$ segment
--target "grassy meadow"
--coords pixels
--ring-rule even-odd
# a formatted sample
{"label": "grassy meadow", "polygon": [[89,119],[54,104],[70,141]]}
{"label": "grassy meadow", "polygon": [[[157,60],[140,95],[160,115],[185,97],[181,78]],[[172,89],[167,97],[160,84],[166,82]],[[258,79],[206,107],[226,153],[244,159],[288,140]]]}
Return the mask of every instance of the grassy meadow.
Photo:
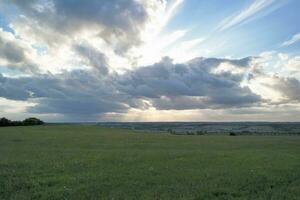
{"label": "grassy meadow", "polygon": [[46,126],[20,127],[12,127],[0,128],[0,199],[6,200],[49,199],[147,199],[190,199],[232,199],[267,200],[300,199],[300,136],[234,136],[206,135],[200,136],[145,133],[113,128],[107,128],[94,125],[44,125]]}

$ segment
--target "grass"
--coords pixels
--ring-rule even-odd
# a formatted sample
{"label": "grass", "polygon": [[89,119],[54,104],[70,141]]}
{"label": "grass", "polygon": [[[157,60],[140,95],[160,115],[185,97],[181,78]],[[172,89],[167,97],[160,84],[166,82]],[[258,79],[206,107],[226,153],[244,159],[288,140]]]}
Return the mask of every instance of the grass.
{"label": "grass", "polygon": [[114,129],[88,125],[50,125],[48,126],[22,127],[14,127],[0,128],[0,199],[115,199],[234,199],[265,200],[300,199],[300,136],[183,136],[164,134],[152,134],[138,133],[128,130]]}

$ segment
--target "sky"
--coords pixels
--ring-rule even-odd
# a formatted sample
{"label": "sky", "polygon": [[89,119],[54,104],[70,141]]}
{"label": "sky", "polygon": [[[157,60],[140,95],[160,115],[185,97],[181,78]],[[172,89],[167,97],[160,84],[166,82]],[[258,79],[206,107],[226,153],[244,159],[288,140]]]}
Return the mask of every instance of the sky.
{"label": "sky", "polygon": [[0,0],[0,116],[18,120],[33,116],[48,122],[128,121],[300,121],[300,1],[295,0],[173,0],[53,0]]}

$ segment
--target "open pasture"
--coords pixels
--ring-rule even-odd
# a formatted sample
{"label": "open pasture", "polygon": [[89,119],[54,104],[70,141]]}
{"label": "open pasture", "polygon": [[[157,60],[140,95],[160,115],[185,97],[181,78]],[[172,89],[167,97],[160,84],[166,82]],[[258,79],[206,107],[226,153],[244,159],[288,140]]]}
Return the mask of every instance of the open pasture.
{"label": "open pasture", "polygon": [[173,135],[165,133],[160,134],[137,132],[114,128],[110,128],[93,125],[46,125],[31,127],[14,127],[0,128],[0,199],[8,200],[13,199],[192,199],[254,199],[258,200],[273,199],[300,199],[300,136],[237,136],[233,137],[225,135]]}

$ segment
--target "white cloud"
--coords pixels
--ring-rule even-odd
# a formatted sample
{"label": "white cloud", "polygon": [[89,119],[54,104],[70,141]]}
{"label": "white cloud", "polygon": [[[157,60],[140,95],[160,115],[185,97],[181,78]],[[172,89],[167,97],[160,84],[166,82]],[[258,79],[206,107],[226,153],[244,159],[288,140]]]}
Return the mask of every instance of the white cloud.
{"label": "white cloud", "polygon": [[300,74],[300,56],[296,56],[292,58],[288,60],[288,61],[286,66],[291,69],[295,71],[298,71]]}
{"label": "white cloud", "polygon": [[183,0],[174,0],[170,1],[162,0],[126,0],[122,1],[114,0],[104,0],[100,2],[95,0],[88,1],[83,3],[79,1],[73,2],[66,2],[57,0],[41,1],[34,0],[24,2],[18,1],[10,2],[10,4],[15,5],[20,15],[12,17],[11,26],[19,42],[25,42],[32,47],[41,47],[46,50],[43,52],[38,48],[32,48],[30,57],[33,63],[43,73],[49,72],[54,73],[59,73],[65,70],[82,69],[91,67],[82,56],[72,47],[85,44],[98,51],[97,55],[102,54],[107,57],[107,62],[112,71],[123,72],[131,69],[139,65],[151,64],[159,60],[164,55],[163,50],[168,46],[175,42],[185,35],[187,30],[179,30],[169,33],[164,37],[160,34],[162,30],[169,21],[176,13]]}
{"label": "white cloud", "polygon": [[[179,0],[161,1],[161,4],[159,4],[154,0],[144,1],[145,7],[149,10],[148,12],[151,17],[148,24],[142,32],[141,37],[143,44],[139,46],[133,48],[128,54],[135,62],[136,66],[140,66],[149,65],[159,61],[162,57],[166,56],[170,56],[167,52],[167,48],[173,44],[177,44],[178,41],[184,37],[189,30],[185,29],[171,31],[163,34],[162,31],[164,28],[176,13],[180,6],[185,0]],[[157,9],[153,9],[153,7],[157,7]],[[153,5],[154,1],[156,3]],[[148,9],[151,8],[151,10]]]}
{"label": "white cloud", "polygon": [[3,98],[0,97],[0,108],[1,108],[0,112],[3,113],[25,113],[27,108],[35,105],[34,103],[30,103],[26,101],[22,101],[10,100]]}
{"label": "white cloud", "polygon": [[283,42],[281,46],[288,46],[293,44],[299,41],[300,41],[300,33],[293,35],[292,38],[291,38],[288,40],[284,42]]}
{"label": "white cloud", "polygon": [[221,31],[224,30],[231,28],[247,21],[254,17],[257,13],[261,12],[272,5],[276,1],[274,0],[254,0],[253,3],[246,8],[235,15],[231,16],[227,18],[223,21],[220,24],[217,29]]}
{"label": "white cloud", "polygon": [[271,104],[278,104],[283,105],[289,103],[294,103],[298,104],[300,99],[299,95],[300,83],[299,84],[300,76],[300,57],[287,54],[272,52],[265,52],[255,60],[253,68],[250,73],[252,74],[250,79],[248,85],[255,93],[260,95]]}
{"label": "white cloud", "polygon": [[289,55],[288,54],[280,53],[279,52],[278,57],[281,59],[279,60],[285,61],[289,59]]}
{"label": "white cloud", "polygon": [[197,57],[199,52],[195,51],[196,47],[197,47],[206,39],[202,38],[198,38],[194,39],[185,41],[179,42],[172,48],[166,52],[166,55],[171,57],[175,59],[173,60],[176,62],[185,62],[192,59],[193,58]]}
{"label": "white cloud", "polygon": [[[150,65],[154,63],[159,61],[162,57],[166,56],[170,56],[175,59],[174,55],[170,55],[168,52],[168,48],[173,45],[176,44],[176,49],[178,49],[178,41],[183,38],[186,34],[188,30],[177,30],[165,35],[160,35],[147,42],[143,45],[132,50],[132,54],[136,56],[137,58],[137,65],[140,66]],[[185,50],[180,48],[179,48],[182,53]]]}

